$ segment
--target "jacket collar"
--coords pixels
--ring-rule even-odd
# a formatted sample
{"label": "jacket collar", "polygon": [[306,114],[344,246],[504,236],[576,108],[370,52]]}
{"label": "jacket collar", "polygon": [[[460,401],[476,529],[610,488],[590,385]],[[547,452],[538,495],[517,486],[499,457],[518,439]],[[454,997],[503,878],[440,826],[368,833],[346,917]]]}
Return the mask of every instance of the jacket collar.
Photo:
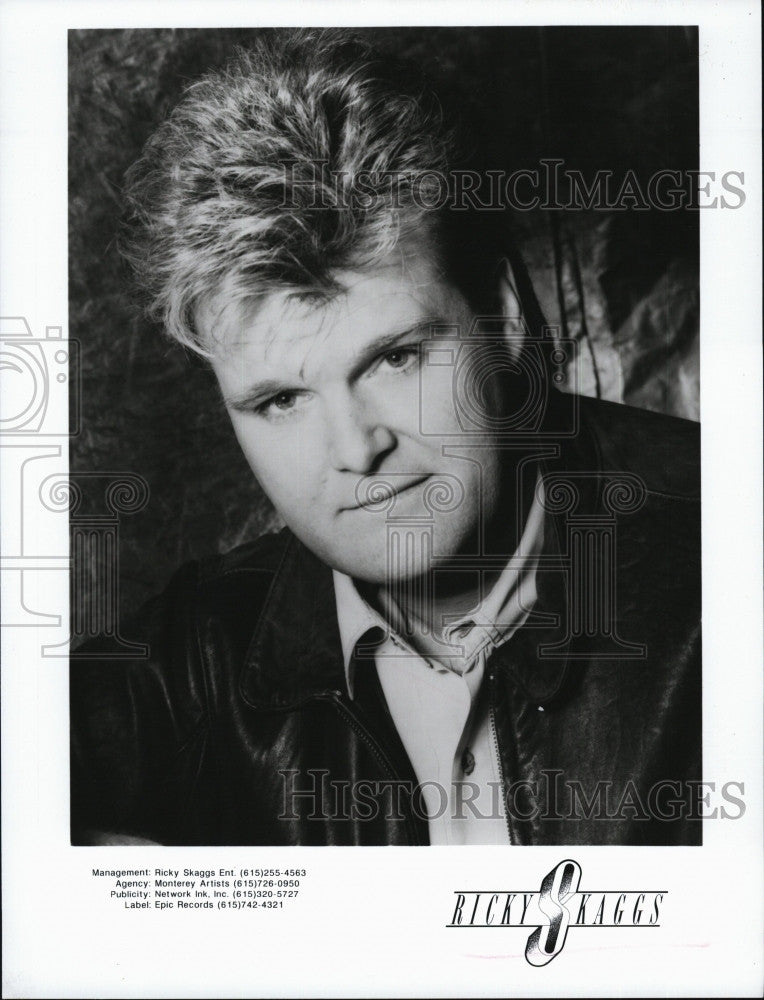
{"label": "jacket collar", "polygon": [[342,696],[345,681],[331,570],[290,533],[286,531],[287,541],[281,562],[276,572],[248,650],[241,680],[241,690],[246,702],[256,708],[278,710],[297,708],[316,698],[334,698]]}
{"label": "jacket collar", "polygon": [[586,420],[586,410],[581,397],[553,391],[548,407],[548,423],[563,432],[557,436],[551,434],[539,440],[539,465],[544,483],[546,512],[544,546],[540,571],[537,577],[537,599],[533,611],[533,628],[530,621],[514,636],[512,641],[496,651],[497,664],[511,674],[532,702],[542,707],[561,698],[566,690],[571,656],[571,611],[568,527],[568,515],[587,518],[601,516],[601,480],[602,460],[596,440]]}
{"label": "jacket collar", "polygon": [[[244,700],[254,708],[274,711],[296,709],[312,700],[346,698],[346,681],[331,570],[286,530],[287,542],[247,652],[240,685]],[[565,637],[567,620],[567,578],[561,556],[567,543],[564,513],[554,512],[554,497],[549,497],[549,487],[567,474],[574,476],[578,509],[595,513],[598,492],[596,470],[600,468],[594,442],[584,425],[568,439],[548,440],[539,461],[547,492],[544,548],[534,618],[539,627],[522,627],[511,641],[496,652],[498,663],[507,666],[530,698],[541,705],[560,696],[567,672],[569,644]],[[555,393],[555,415],[570,427],[578,410],[578,399]],[[544,645],[555,648],[539,657],[538,650]]]}

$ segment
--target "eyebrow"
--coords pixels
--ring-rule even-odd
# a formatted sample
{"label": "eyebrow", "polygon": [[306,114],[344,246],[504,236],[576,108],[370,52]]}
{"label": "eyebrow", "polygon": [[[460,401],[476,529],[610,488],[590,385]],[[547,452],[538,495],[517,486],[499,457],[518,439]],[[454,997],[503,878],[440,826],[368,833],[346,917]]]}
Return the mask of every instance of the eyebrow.
{"label": "eyebrow", "polygon": [[[356,378],[376,356],[388,349],[395,346],[408,337],[438,325],[443,325],[444,320],[434,317],[428,317],[398,332],[382,336],[366,345],[358,358],[354,363],[350,373],[351,380]],[[293,391],[298,387],[294,383],[284,380],[268,378],[255,382],[241,393],[231,396],[224,396],[223,401],[226,406],[234,410],[248,411],[282,392]]]}

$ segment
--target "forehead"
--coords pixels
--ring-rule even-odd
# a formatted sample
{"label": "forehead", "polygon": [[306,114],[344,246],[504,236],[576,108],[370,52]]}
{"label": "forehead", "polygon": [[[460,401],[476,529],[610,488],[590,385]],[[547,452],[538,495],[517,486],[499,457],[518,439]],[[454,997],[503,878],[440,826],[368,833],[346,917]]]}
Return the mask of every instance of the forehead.
{"label": "forehead", "polygon": [[199,324],[210,347],[215,366],[245,361],[262,369],[287,366],[297,362],[303,365],[319,357],[328,349],[343,350],[352,355],[374,341],[428,320],[447,319],[457,323],[466,308],[463,298],[443,277],[425,254],[417,257],[400,255],[372,270],[361,272],[339,272],[333,275],[342,290],[328,301],[307,300],[287,291],[276,292],[253,304],[235,303],[221,308],[212,303],[200,311]]}

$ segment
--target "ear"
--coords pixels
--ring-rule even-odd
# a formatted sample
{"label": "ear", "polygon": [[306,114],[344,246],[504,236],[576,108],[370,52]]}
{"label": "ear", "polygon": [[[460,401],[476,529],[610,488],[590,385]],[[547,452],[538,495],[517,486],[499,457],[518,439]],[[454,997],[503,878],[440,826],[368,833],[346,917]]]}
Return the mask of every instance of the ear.
{"label": "ear", "polygon": [[497,278],[498,284],[498,299],[504,326],[504,333],[508,348],[513,358],[517,359],[521,353],[526,333],[526,328],[523,318],[522,308],[513,269],[509,260],[505,258],[501,261]]}

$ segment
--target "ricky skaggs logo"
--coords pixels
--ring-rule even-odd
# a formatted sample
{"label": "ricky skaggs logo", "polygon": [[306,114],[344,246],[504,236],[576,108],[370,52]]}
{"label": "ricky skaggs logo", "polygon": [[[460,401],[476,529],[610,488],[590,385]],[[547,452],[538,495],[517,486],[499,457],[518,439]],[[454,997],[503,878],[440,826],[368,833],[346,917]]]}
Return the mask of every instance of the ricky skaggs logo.
{"label": "ricky skaggs logo", "polygon": [[456,900],[452,918],[447,928],[465,928],[534,927],[526,943],[525,956],[530,965],[544,967],[563,950],[569,929],[579,927],[586,928],[607,927],[614,928],[659,927],[660,909],[667,892],[663,890],[579,891],[582,869],[576,861],[569,859],[559,862],[543,879],[538,892],[476,891],[455,891]]}

